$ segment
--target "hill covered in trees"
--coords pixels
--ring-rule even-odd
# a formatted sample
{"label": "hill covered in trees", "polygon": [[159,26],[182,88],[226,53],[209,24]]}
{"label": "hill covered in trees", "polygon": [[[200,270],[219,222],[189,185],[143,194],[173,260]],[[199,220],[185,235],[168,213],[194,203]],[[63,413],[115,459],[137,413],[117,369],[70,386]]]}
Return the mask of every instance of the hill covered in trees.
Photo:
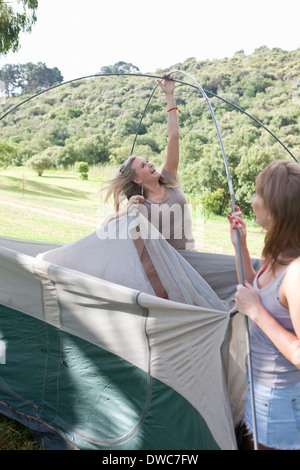
{"label": "hill covered in trees", "polygon": [[[130,153],[141,116],[156,83],[154,78],[119,76],[102,76],[66,84],[49,91],[26,103],[1,121],[0,165],[24,165],[31,158],[46,158],[54,166],[68,167],[78,161],[84,161],[91,165],[122,162]],[[190,58],[165,70],[157,70],[154,75],[161,75],[172,70],[179,69],[193,76],[203,88],[238,106],[260,121],[284,143],[296,158],[300,161],[300,49],[288,52],[278,48],[272,49],[261,47],[249,56],[242,51],[236,52],[233,57],[220,60],[210,60],[198,61],[194,58]],[[207,105],[198,89],[178,83],[176,87],[177,104],[180,110],[181,148],[180,177],[184,191],[196,197],[214,197],[217,201],[217,212],[227,211],[228,199],[227,178],[216,130]],[[218,123],[228,160],[237,200],[245,210],[250,208],[255,178],[259,171],[274,158],[291,158],[278,142],[256,122],[229,104],[208,93]],[[142,122],[134,151],[159,165],[164,160],[167,140],[167,120],[165,100],[162,91],[158,88],[152,98]],[[1,100],[1,115],[30,95],[23,94],[16,97],[6,97]],[[184,74],[175,73],[174,78],[191,83]],[[137,69],[130,64],[132,70]]]}

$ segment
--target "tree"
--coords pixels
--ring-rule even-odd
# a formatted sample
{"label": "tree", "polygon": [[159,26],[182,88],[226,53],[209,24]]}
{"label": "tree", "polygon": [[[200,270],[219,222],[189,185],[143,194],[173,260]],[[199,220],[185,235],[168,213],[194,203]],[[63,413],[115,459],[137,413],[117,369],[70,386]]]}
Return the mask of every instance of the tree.
{"label": "tree", "polygon": [[27,165],[34,169],[37,172],[38,176],[42,176],[43,172],[47,169],[49,169],[53,167],[53,161],[48,155],[44,155],[43,154],[39,155],[36,155],[32,157],[27,161]]}
{"label": "tree", "polygon": [[69,144],[65,146],[64,146],[58,156],[56,162],[58,166],[62,164],[63,168],[67,168],[69,166],[74,164],[76,160],[77,156],[73,144]]}
{"label": "tree", "polygon": [[57,165],[61,165],[65,168],[72,165],[76,162],[85,162],[89,165],[91,165],[108,162],[109,160],[109,155],[110,151],[104,136],[97,135],[95,136],[91,136],[87,138],[83,138],[79,139],[76,143],[69,143],[63,147],[57,158]]}
{"label": "tree", "polygon": [[256,145],[252,145],[249,149],[244,148],[242,152],[240,161],[235,170],[237,178],[236,198],[237,204],[243,208],[243,213],[247,215],[251,214],[252,208],[252,198],[255,191],[255,181],[258,174],[273,160],[282,158],[282,154],[278,146],[274,146],[266,148],[262,148]]}
{"label": "tree", "polygon": [[101,68],[101,73],[130,73],[139,72],[139,68],[132,64],[133,63],[128,63],[123,61],[119,61],[113,65],[105,66]]}
{"label": "tree", "polygon": [[36,64],[30,63],[14,65],[12,64],[6,64],[0,71],[0,80],[3,80],[6,96],[13,96],[22,93],[33,93],[40,89],[45,89],[49,88],[55,84],[63,82],[63,76],[57,67],[52,68],[48,68],[45,63],[40,62]]}
{"label": "tree", "polygon": [[184,163],[189,162],[198,161],[202,155],[203,151],[203,147],[207,142],[207,138],[204,132],[200,132],[199,130],[195,131],[192,130],[182,138],[181,151],[181,161]]}
{"label": "tree", "polygon": [[6,64],[0,71],[0,79],[4,84],[4,90],[6,96],[13,96],[17,94],[22,88],[22,82],[23,80],[21,67],[20,65]]}
{"label": "tree", "polygon": [[20,45],[19,40],[19,36],[21,32],[31,32],[33,26],[37,19],[36,13],[38,5],[38,0],[17,0],[19,4],[22,4],[23,8],[23,12],[15,12],[10,3],[3,0],[0,0],[0,29],[1,33],[0,38],[0,54],[5,54],[10,51],[15,52],[19,49]]}
{"label": "tree", "polygon": [[5,94],[8,96],[13,96],[22,93],[33,93],[40,89],[45,89],[49,88],[55,84],[63,82],[63,76],[57,67],[52,68],[48,68],[45,63],[40,62],[36,64],[30,63],[14,65],[10,64],[4,65],[0,72],[0,79],[4,82]]}
{"label": "tree", "polygon": [[76,157],[76,161],[82,161],[86,162],[91,165],[101,163],[106,163],[109,159],[109,150],[105,136],[95,135],[97,136],[91,136],[86,138],[82,138],[78,140],[74,146],[74,150]]}
{"label": "tree", "polygon": [[39,88],[46,89],[52,86],[57,83],[61,83],[63,81],[63,77],[61,73],[57,67],[52,68],[48,68],[45,63],[39,62],[37,64],[29,63],[23,65],[23,74],[22,93],[33,93]]}
{"label": "tree", "polygon": [[16,146],[13,145],[2,139],[0,141],[0,167],[2,166],[6,167],[9,163],[10,158],[16,153]]}

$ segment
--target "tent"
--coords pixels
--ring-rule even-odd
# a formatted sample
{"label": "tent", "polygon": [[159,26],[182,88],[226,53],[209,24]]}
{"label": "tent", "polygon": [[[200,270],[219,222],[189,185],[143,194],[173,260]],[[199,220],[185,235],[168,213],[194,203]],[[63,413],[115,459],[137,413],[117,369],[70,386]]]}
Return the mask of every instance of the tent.
{"label": "tent", "polygon": [[[187,251],[176,252],[139,212],[135,211],[129,215],[113,221],[82,239],[70,244],[59,246],[5,238],[0,238],[0,413],[25,424],[46,449],[125,450],[193,450],[238,449],[236,430],[242,420],[245,403],[245,338],[243,317],[234,311],[232,301],[237,281],[234,257]],[[259,260],[253,260],[254,267]]]}
{"label": "tent", "polygon": [[[136,214],[121,219],[77,242],[61,247],[2,238],[0,244],[0,412],[27,425],[46,448],[111,449],[237,449],[235,430],[243,417],[246,385],[245,378],[246,332],[249,337],[249,330],[238,313],[232,311],[233,296],[237,282],[234,257],[193,252],[177,252],[141,217]],[[188,73],[178,70],[192,81],[206,101],[215,125],[224,158],[233,210],[234,198],[232,183],[220,131],[205,90]],[[90,76],[59,84],[25,99],[2,115],[0,120],[28,101],[56,87]],[[209,92],[244,113],[261,125],[293,156],[289,151],[265,126],[236,105]],[[148,100],[142,119],[157,85]],[[258,266],[259,260],[253,260],[254,267]],[[100,76],[119,74],[96,74]],[[138,74],[145,77],[162,78]]]}

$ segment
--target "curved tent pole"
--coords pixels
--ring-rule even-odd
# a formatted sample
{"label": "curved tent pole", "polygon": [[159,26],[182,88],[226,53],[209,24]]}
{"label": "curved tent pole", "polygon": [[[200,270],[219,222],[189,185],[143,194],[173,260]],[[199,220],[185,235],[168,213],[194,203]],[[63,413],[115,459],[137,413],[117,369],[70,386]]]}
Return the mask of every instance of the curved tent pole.
{"label": "curved tent pole", "polygon": [[149,97],[146,105],[143,112],[138,125],[134,141],[132,147],[130,156],[131,155],[133,155],[133,153],[137,138],[138,137],[141,124],[146,112],[150,102],[158,86],[158,82],[153,89]]}
{"label": "curved tent pole", "polygon": [[[207,94],[209,94],[225,103],[230,105],[247,116],[258,124],[263,128],[283,147],[298,164],[299,162],[297,159],[285,145],[281,141],[275,134],[271,131],[260,121],[256,118],[251,115],[242,108],[220,96],[210,91],[206,90],[203,88],[201,89]],[[132,155],[140,127],[142,121],[149,104],[156,89],[157,85],[156,84],[149,98],[139,123],[136,135],[134,141],[131,153]],[[194,88],[198,88],[197,86],[183,81],[182,80],[174,79],[174,81]],[[162,77],[147,75],[145,76],[149,77],[162,79]],[[182,74],[186,72],[180,71]]]}
{"label": "curved tent pole", "polygon": [[[9,114],[22,105],[38,96],[61,86],[85,79],[108,76],[130,76],[143,77],[161,79],[164,77],[150,74],[132,73],[98,73],[73,79],[50,87],[35,94],[27,98],[11,108],[0,117],[0,121],[6,117]],[[225,103],[230,105],[239,111],[246,115],[253,120],[267,131],[290,155],[295,161],[299,163],[295,156],[291,152],[280,140],[276,135],[272,132],[260,121],[248,113],[242,108],[224,98],[217,95],[210,91],[203,89],[205,93],[210,95],[219,99]],[[198,86],[179,80],[175,79],[175,81],[194,88],[198,88]],[[144,112],[142,118],[139,125],[141,124],[145,111]],[[152,96],[152,94],[148,101],[148,105]],[[153,94],[157,86],[156,86],[152,93]],[[181,71],[182,74],[186,72]]]}
{"label": "curved tent pole", "polygon": [[[183,71],[178,70],[174,70],[166,75],[170,75],[177,72],[182,73],[192,80],[200,91],[206,102],[209,108],[212,117],[214,122],[222,152],[227,175],[229,190],[231,198],[232,208],[233,212],[235,212],[235,200],[233,186],[230,173],[226,155],[222,139],[216,118],[213,110],[209,100],[205,92],[193,77]],[[258,451],[257,434],[257,430],[255,408],[254,393],[253,384],[252,363],[251,358],[250,337],[250,333],[248,317],[245,315],[246,339],[247,353],[247,357],[249,380],[250,395],[251,399],[252,411],[253,438],[254,442],[254,449]],[[244,286],[243,270],[239,234],[236,230],[237,239],[238,253],[240,270],[241,282]]]}
{"label": "curved tent pole", "polygon": [[242,108],[227,100],[211,92],[205,92],[210,94],[214,97],[216,97],[226,103],[229,104],[253,120],[268,132],[290,155],[298,164],[299,162],[297,159],[291,152],[280,140],[275,134],[271,131],[260,121],[259,120],[248,113]]}

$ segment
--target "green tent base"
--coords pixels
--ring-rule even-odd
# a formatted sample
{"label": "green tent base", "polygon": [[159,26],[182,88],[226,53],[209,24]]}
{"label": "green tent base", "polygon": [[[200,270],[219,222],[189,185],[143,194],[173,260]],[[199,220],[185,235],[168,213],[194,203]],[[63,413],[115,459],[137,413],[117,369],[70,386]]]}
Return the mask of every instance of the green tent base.
{"label": "green tent base", "polygon": [[[1,366],[0,389],[1,393],[0,412],[5,415],[22,423],[31,430],[39,443],[47,449],[89,449],[118,450],[125,449],[138,450],[141,446],[145,449],[204,449],[214,450],[219,449],[202,417],[195,410],[190,403],[174,390],[123,359],[79,338],[59,330],[43,322],[6,307],[0,306],[1,335],[8,345],[13,344],[13,348],[7,347],[6,361],[11,367]],[[16,377],[18,378],[18,393],[14,392]],[[30,400],[26,399],[28,389],[32,390]],[[182,426],[182,422],[189,422],[188,426]]]}

